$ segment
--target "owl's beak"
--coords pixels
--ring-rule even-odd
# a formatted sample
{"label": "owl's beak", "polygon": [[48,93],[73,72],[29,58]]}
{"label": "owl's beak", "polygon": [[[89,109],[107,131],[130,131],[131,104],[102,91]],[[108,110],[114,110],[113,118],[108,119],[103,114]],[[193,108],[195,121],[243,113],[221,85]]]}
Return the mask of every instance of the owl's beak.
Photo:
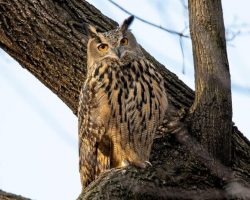
{"label": "owl's beak", "polygon": [[118,53],[116,53],[119,58],[121,58],[121,52],[119,48],[118,47],[116,52]]}
{"label": "owl's beak", "polygon": [[119,48],[114,48],[114,50],[113,48],[111,52],[113,53],[111,53],[113,58],[117,59],[118,61],[121,57],[121,50],[120,52]]}
{"label": "owl's beak", "polygon": [[119,48],[115,48],[114,47],[113,52],[117,57],[117,59],[120,59],[121,57],[121,52]]}

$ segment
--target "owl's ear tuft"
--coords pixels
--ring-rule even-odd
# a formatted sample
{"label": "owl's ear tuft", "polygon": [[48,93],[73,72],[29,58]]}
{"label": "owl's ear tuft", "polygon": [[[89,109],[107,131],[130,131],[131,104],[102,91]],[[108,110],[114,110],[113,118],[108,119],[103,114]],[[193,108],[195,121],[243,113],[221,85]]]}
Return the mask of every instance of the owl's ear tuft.
{"label": "owl's ear tuft", "polygon": [[124,21],[120,27],[121,30],[124,34],[126,32],[128,28],[132,23],[134,19],[134,17],[132,14],[130,17],[125,20]]}
{"label": "owl's ear tuft", "polygon": [[99,38],[98,33],[96,27],[93,26],[88,24],[85,24],[84,27],[86,34],[88,37],[89,38]]}

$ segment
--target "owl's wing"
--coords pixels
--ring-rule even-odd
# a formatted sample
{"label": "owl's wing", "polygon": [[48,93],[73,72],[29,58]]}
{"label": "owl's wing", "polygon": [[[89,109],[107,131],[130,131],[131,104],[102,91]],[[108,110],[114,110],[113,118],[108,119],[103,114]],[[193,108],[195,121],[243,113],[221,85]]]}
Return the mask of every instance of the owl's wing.
{"label": "owl's wing", "polygon": [[139,122],[141,119],[140,126],[142,135],[141,136],[144,141],[148,145],[153,142],[156,130],[162,122],[166,112],[168,105],[168,101],[166,92],[164,86],[164,80],[160,73],[156,69],[154,65],[146,59],[137,63],[141,65],[145,70],[141,77],[140,81],[136,84],[139,84],[141,89],[141,99],[138,99],[138,102],[143,102],[142,111],[140,114],[141,116]]}
{"label": "owl's wing", "polygon": [[91,128],[92,120],[90,115],[91,105],[89,105],[89,98],[91,94],[90,95],[86,88],[84,88],[81,92],[80,97],[78,115],[78,121],[79,143],[79,169],[81,178],[82,186],[86,187],[90,182],[94,180],[95,176],[95,170],[97,153],[96,144],[96,139],[92,133],[91,135]]}
{"label": "owl's wing", "polygon": [[78,114],[79,142],[79,166],[81,178],[82,185],[86,187],[88,185],[98,176],[100,172],[105,171],[109,166],[109,154],[106,153],[105,150],[107,151],[107,147],[105,139],[103,136],[105,133],[105,128],[103,124],[99,118],[98,109],[96,105],[96,95],[93,87],[89,87],[90,86],[86,85],[81,92],[80,97]]}
{"label": "owl's wing", "polygon": [[[142,69],[144,70],[140,74],[136,75],[134,88],[128,92],[129,93],[126,105],[123,105],[126,110],[127,115],[127,122],[128,136],[130,136],[128,140],[133,147],[139,153],[141,148],[145,150],[145,158],[149,155],[151,150],[151,146],[155,135],[156,129],[162,121],[168,104],[167,101],[167,97],[165,91],[163,79],[159,73],[155,70],[154,65],[147,60],[142,60],[134,63],[134,67],[139,71]],[[132,98],[137,103],[130,103]],[[130,72],[133,73],[133,70]]]}

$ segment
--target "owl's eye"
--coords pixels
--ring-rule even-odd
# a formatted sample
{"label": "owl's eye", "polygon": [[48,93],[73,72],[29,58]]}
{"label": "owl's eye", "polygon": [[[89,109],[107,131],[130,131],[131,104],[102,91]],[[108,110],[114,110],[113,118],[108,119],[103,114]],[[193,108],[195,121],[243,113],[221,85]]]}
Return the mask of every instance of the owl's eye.
{"label": "owl's eye", "polygon": [[107,44],[101,43],[103,44],[101,44],[97,47],[99,51],[104,52],[106,52],[108,49],[109,48]]}
{"label": "owl's eye", "polygon": [[127,38],[123,38],[120,40],[120,44],[123,45],[127,45],[128,43],[128,39]]}

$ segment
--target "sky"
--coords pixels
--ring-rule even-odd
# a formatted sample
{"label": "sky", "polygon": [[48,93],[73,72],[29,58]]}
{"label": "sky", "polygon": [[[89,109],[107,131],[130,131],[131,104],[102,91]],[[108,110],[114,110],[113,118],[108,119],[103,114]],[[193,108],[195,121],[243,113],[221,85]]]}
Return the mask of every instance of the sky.
{"label": "sky", "polygon": [[[63,200],[76,199],[81,190],[78,168],[77,118],[67,106],[54,94],[25,69],[3,51],[0,50],[0,156],[0,189],[22,195],[37,200],[50,200],[58,199]],[[226,29],[232,31],[241,30],[242,34],[238,36],[233,40],[228,42],[228,55],[231,73],[233,106],[233,120],[239,129],[250,139],[250,128],[249,124],[250,112],[250,81],[249,77],[250,71],[249,65],[250,35],[244,33],[250,30],[246,25],[250,18],[249,8],[250,2],[246,0],[223,0],[223,7]],[[131,27],[138,41],[146,50],[171,71],[177,74],[179,78],[192,88],[194,88],[194,76],[191,44],[190,40],[183,39],[184,53],[184,67],[185,71],[183,75],[183,61],[178,37],[156,28],[135,20]],[[179,1],[141,0],[129,0],[125,1],[115,0],[122,6],[132,13],[158,25],[181,32],[188,24],[188,13]],[[103,12],[102,13],[120,23],[129,16],[105,0],[92,0],[88,1]]]}

